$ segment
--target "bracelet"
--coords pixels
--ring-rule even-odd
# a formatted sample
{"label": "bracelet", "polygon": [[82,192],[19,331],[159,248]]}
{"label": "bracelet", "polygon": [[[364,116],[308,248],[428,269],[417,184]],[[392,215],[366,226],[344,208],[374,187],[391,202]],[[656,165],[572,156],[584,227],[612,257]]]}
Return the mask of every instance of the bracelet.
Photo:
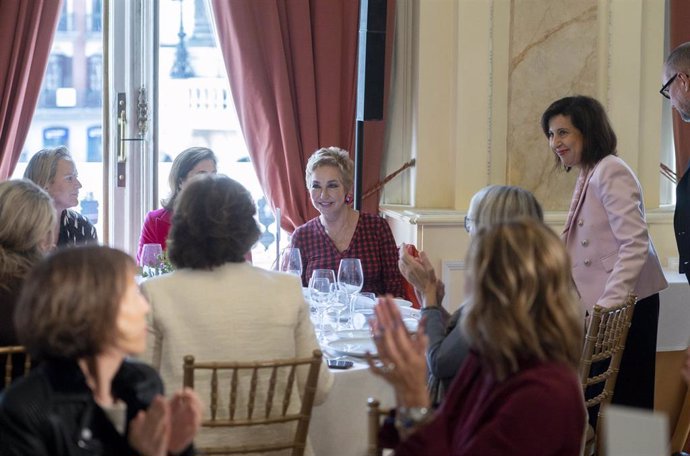
{"label": "bracelet", "polygon": [[397,407],[395,418],[396,420],[396,427],[400,430],[407,431],[426,421],[431,416],[432,409],[427,407]]}

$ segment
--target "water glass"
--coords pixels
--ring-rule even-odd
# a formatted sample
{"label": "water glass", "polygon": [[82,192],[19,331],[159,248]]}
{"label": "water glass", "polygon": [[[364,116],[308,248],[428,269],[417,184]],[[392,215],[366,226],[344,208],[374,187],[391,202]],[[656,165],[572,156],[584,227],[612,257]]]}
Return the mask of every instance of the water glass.
{"label": "water glass", "polygon": [[324,325],[324,318],[329,302],[333,299],[334,285],[336,284],[334,271],[327,269],[315,269],[309,282],[309,289],[311,301],[317,309],[319,317],[319,324],[320,340],[323,344],[325,340]]}
{"label": "water glass", "polygon": [[302,261],[300,252],[299,248],[288,247],[283,250],[281,254],[279,269],[280,271],[299,276],[301,276],[302,272]]}
{"label": "water glass", "polygon": [[357,258],[343,258],[340,263],[338,273],[338,283],[341,288],[347,291],[350,296],[350,315],[354,315],[354,307],[355,295],[363,288],[363,273],[361,260]]}

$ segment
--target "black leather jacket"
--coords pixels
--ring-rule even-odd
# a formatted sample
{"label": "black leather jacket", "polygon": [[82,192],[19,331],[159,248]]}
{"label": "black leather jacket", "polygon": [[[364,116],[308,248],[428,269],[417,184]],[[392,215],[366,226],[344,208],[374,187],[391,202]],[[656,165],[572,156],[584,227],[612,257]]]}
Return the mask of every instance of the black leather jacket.
{"label": "black leather jacket", "polygon": [[[119,434],[101,408],[96,404],[82,372],[76,362],[67,360],[51,360],[44,362],[25,378],[14,382],[0,397],[0,455],[5,456],[75,456],[79,455],[100,456],[130,456],[139,454],[127,444],[127,435]],[[140,411],[147,408],[157,394],[163,394],[163,387],[160,377],[149,365],[131,361],[124,361],[112,381],[112,393],[127,405],[127,423]],[[183,454],[193,455],[195,449],[191,446]]]}

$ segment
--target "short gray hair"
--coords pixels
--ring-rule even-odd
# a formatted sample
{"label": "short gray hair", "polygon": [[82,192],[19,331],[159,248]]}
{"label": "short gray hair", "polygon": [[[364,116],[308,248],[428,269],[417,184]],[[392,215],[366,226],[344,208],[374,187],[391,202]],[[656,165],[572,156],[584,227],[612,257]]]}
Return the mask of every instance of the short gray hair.
{"label": "short gray hair", "polygon": [[690,71],[690,42],[686,42],[679,45],[670,53],[665,62],[665,67],[674,71]]}

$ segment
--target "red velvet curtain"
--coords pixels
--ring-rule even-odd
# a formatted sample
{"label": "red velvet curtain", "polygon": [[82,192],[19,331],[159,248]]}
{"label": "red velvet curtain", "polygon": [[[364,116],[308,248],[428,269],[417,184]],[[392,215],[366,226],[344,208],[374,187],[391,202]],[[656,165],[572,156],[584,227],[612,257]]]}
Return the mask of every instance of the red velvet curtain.
{"label": "red velvet curtain", "polygon": [[0,0],[0,180],[7,179],[13,172],[22,150],[33,116],[60,12],[62,0]]}
{"label": "red velvet curtain", "polygon": [[[686,0],[670,0],[670,46],[671,50],[683,43],[690,41],[690,1]],[[690,123],[685,123],[677,112],[673,109],[673,125],[675,149],[676,167],[676,172],[679,180],[686,170],[690,161]]]}
{"label": "red velvet curtain", "polygon": [[[310,155],[319,147],[336,146],[346,149],[353,155],[357,73],[358,1],[310,0],[212,0],[214,18],[236,108],[243,133],[260,182],[271,205],[282,210],[281,226],[290,232],[318,214],[310,203],[304,179],[305,165]],[[365,129],[364,191],[379,180],[384,140],[384,122],[367,122]],[[394,0],[389,0],[388,46],[391,50],[394,11]],[[378,211],[377,195],[363,202],[363,210],[370,212]],[[391,52],[387,52],[387,71],[389,75]]]}

